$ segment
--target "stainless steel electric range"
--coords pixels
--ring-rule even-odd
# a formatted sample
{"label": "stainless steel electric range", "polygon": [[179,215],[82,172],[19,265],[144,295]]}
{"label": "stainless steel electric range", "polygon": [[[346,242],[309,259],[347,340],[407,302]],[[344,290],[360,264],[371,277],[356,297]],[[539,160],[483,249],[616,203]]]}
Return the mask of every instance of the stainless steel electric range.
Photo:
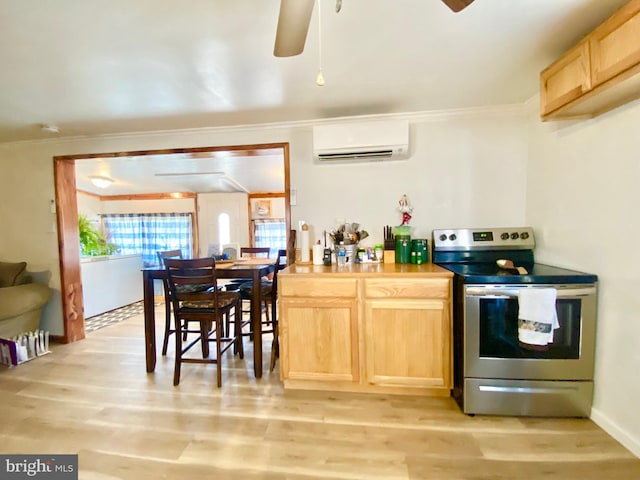
{"label": "stainless steel electric range", "polygon": [[[589,417],[592,403],[596,318],[597,275],[534,263],[534,233],[531,227],[509,228],[444,229],[433,231],[433,262],[454,272],[454,386],[453,395],[465,414],[484,414],[534,416]],[[550,315],[558,318],[548,340],[532,346],[523,339],[523,328],[529,328],[521,306],[524,299],[551,294]],[[534,323],[535,329],[546,324]]]}

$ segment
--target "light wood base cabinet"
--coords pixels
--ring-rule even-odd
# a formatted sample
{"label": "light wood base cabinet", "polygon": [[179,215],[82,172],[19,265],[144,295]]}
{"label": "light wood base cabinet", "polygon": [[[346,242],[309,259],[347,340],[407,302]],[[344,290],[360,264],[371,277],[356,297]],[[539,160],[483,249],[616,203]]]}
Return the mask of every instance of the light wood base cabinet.
{"label": "light wood base cabinet", "polygon": [[444,394],[448,395],[450,386],[450,359],[449,312],[447,302],[439,300],[392,299],[370,300],[365,301],[364,329],[365,339],[366,379],[369,384],[384,386],[443,389]]}
{"label": "light wood base cabinet", "polygon": [[381,268],[381,275],[372,275],[370,271],[360,271],[356,266],[342,275],[333,269],[328,270],[290,267],[279,278],[280,326],[280,362],[281,376],[286,389],[303,389],[449,396],[452,383],[451,332],[451,273],[436,266],[425,267],[413,266],[407,273],[392,264]]}
{"label": "light wood base cabinet", "polygon": [[280,305],[280,318],[287,318],[286,322],[280,322],[281,352],[287,352],[287,356],[281,354],[281,371],[286,371],[286,378],[294,380],[326,381],[335,382],[359,382],[358,349],[357,306],[355,299],[326,299],[304,298],[294,299],[282,298]]}

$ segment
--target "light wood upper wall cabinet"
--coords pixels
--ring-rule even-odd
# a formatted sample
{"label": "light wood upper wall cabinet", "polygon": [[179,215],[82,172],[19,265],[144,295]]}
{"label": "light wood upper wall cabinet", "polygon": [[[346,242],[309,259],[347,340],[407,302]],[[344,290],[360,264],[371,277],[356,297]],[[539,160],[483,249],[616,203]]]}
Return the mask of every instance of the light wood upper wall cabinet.
{"label": "light wood upper wall cabinet", "polygon": [[585,38],[580,43],[543,71],[540,76],[541,94],[541,119],[546,120],[559,118],[588,117],[596,116],[640,97],[640,0],[632,0]]}
{"label": "light wood upper wall cabinet", "polygon": [[543,116],[549,114],[579,98],[591,89],[591,81],[589,51],[589,44],[584,40],[543,72],[541,78],[541,107]]}

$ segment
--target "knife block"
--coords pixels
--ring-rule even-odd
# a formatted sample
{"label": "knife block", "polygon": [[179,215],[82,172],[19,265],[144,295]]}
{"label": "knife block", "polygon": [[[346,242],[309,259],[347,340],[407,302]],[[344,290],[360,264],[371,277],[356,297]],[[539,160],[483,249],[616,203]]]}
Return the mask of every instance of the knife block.
{"label": "knife block", "polygon": [[394,249],[392,250],[384,250],[383,264],[384,263],[395,263],[395,251]]}

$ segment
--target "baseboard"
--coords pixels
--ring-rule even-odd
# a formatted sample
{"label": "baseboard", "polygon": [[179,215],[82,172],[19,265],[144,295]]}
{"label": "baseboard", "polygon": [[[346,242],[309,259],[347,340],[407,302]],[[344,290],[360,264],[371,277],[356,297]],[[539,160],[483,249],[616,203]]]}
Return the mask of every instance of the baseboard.
{"label": "baseboard", "polygon": [[632,452],[636,457],[640,458],[640,439],[634,438],[622,428],[599,410],[592,407],[590,419],[595,422],[599,426],[626,448]]}

